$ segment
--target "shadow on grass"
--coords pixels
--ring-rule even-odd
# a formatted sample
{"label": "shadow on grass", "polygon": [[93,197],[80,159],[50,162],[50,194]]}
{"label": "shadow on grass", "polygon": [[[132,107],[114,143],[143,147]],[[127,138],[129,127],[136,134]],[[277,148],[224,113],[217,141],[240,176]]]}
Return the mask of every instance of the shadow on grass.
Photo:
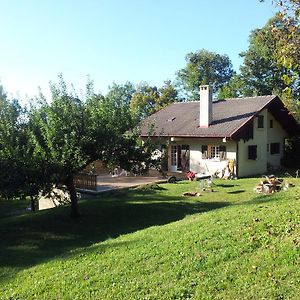
{"label": "shadow on grass", "polygon": [[231,188],[236,186],[240,186],[237,184],[227,184],[221,183],[223,184],[216,184],[214,185],[220,187],[225,188]]}
{"label": "shadow on grass", "polygon": [[184,218],[186,215],[205,212],[223,207],[230,204],[223,202],[203,202],[190,200],[163,194],[159,191],[155,193],[149,189],[147,196],[132,191],[117,193],[105,197],[105,199],[83,200],[80,205],[82,216],[78,219],[70,219],[69,214],[70,207],[61,207],[51,210],[43,211],[30,215],[13,217],[0,220],[0,267],[14,267],[20,270],[46,261],[67,253],[71,250],[81,247],[86,247],[105,240],[146,228],[150,226],[166,224]]}
{"label": "shadow on grass", "polygon": [[277,192],[279,193],[267,194],[257,194],[259,195],[253,198],[249,201],[244,202],[244,204],[256,205],[259,204],[265,204],[270,202],[277,201],[281,200],[283,195],[283,192]]}
{"label": "shadow on grass", "polygon": [[229,194],[238,194],[243,193],[246,191],[244,190],[234,190],[236,191],[232,191],[226,192]]}

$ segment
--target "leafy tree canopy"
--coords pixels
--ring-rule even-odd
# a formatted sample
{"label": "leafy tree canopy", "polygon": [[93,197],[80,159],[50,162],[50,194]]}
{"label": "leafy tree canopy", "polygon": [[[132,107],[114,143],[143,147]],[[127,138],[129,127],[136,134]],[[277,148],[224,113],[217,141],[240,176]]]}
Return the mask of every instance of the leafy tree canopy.
{"label": "leafy tree canopy", "polygon": [[131,84],[120,86],[114,84],[110,89],[106,97],[94,94],[90,89],[86,99],[80,99],[75,92],[69,92],[62,77],[60,77],[59,84],[51,84],[52,100],[49,104],[41,96],[38,106],[33,106],[29,115],[31,139],[34,151],[33,156],[38,157],[47,172],[47,180],[53,184],[64,184],[70,192],[71,200],[72,216],[75,217],[79,215],[77,199],[73,179],[75,175],[96,159],[100,159],[107,163],[113,163],[129,170],[141,159],[146,159],[141,148],[137,147],[137,136],[130,130],[133,124],[128,104],[133,89]]}
{"label": "leafy tree canopy", "polygon": [[138,85],[136,91],[133,95],[131,100],[130,107],[137,120],[140,121],[146,117],[173,102],[179,101],[178,92],[170,81],[165,81],[163,86],[160,89],[155,86],[151,86],[144,82]]}
{"label": "leafy tree canopy", "polygon": [[212,86],[214,93],[218,93],[221,87],[228,83],[230,79],[234,73],[232,67],[231,61],[227,55],[222,55],[202,49],[196,52],[192,52],[186,55],[186,66],[182,69],[177,72],[177,78],[178,84],[182,91],[189,99],[194,100],[199,100],[199,85],[205,85],[209,84]]}

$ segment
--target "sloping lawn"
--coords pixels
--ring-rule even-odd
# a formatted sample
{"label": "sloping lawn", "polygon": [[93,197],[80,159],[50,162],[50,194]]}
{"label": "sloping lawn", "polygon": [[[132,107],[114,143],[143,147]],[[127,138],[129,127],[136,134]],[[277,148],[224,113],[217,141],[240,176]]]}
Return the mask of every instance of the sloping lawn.
{"label": "sloping lawn", "polygon": [[291,179],[297,186],[286,191],[266,196],[255,194],[253,189],[260,179],[253,178],[231,181],[215,180],[214,192],[204,191],[200,197],[183,197],[181,193],[189,191],[200,191],[198,183],[194,182],[154,185],[81,201],[82,218],[75,220],[69,219],[69,207],[63,207],[43,212],[15,216],[6,214],[1,209],[0,230],[1,237],[0,252],[0,299],[299,299],[300,291],[300,179]]}

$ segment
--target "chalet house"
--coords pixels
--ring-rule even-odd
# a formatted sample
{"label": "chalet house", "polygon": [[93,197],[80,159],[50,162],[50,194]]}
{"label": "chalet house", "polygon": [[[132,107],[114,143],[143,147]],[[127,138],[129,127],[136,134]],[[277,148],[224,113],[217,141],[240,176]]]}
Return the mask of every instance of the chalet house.
{"label": "chalet house", "polygon": [[299,135],[299,126],[294,118],[287,110],[279,97],[272,95],[241,98],[213,101],[210,86],[200,86],[200,102],[180,102],[171,104],[147,118],[141,128],[141,137],[148,137],[150,126],[155,130],[149,134],[154,138],[159,138],[166,147],[168,154],[168,170],[172,172],[183,172],[189,170],[200,173],[206,170],[212,173],[223,172],[229,165],[237,177],[242,177],[265,173],[271,168],[275,169],[280,167],[284,151],[285,140],[289,137]]}

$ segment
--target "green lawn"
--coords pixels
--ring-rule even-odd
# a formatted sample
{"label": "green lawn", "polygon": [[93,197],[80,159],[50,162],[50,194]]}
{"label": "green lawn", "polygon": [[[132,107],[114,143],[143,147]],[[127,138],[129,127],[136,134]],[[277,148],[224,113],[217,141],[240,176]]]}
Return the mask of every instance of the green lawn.
{"label": "green lawn", "polygon": [[[0,209],[0,299],[299,299],[300,289],[300,179],[291,179],[297,186],[286,191],[266,196],[255,194],[253,189],[260,179],[251,178],[231,181],[215,180],[214,192],[203,192],[201,197],[182,197],[182,192],[199,190],[198,183],[185,181],[175,184],[164,184],[126,191],[91,199],[82,200],[80,204],[82,215],[81,219],[73,220],[69,218],[69,207],[63,207],[47,211],[15,215],[6,209]],[[8,202],[0,201],[0,207],[9,206]],[[21,204],[12,203],[19,213]]]}

